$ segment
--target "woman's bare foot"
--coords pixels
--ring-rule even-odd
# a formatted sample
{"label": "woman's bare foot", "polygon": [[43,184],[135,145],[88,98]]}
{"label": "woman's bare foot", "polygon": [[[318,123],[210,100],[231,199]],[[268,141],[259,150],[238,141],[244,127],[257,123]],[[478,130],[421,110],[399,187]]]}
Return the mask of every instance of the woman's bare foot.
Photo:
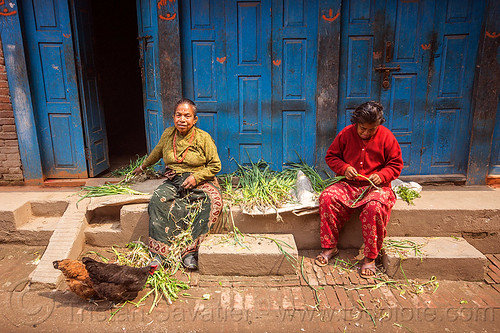
{"label": "woman's bare foot", "polygon": [[324,249],[315,259],[315,261],[316,265],[321,266],[326,266],[331,258],[332,258],[337,255],[338,255],[339,252],[337,248],[335,247],[336,248]]}
{"label": "woman's bare foot", "polygon": [[368,278],[373,277],[377,274],[376,273],[375,259],[371,259],[366,257],[363,259],[363,263],[360,270],[360,276],[364,278]]}

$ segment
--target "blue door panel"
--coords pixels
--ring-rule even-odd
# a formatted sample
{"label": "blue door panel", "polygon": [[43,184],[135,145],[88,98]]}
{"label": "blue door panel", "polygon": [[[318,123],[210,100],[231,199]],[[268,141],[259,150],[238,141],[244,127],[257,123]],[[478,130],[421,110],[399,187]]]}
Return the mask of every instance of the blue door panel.
{"label": "blue door panel", "polygon": [[72,149],[74,145],[72,140],[71,119],[71,114],[51,113],[47,116],[49,117],[50,135],[52,146],[47,149],[47,154],[50,154],[50,150],[53,150],[54,166],[56,169],[71,168],[75,163],[75,155]]}
{"label": "blue door panel", "polygon": [[182,63],[184,76],[182,81],[183,85],[183,95],[193,100],[197,105],[198,122],[196,126],[209,133],[215,141],[224,166],[228,164],[227,150],[219,144],[221,138],[226,135],[222,126],[220,116],[225,111],[225,65],[226,61],[223,31],[224,24],[223,13],[224,6],[223,1],[215,1],[193,0],[191,1],[181,1],[180,6],[180,12],[182,13],[181,30]]}
{"label": "blue door panel", "polygon": [[297,154],[305,159],[310,149],[306,144],[305,121],[305,111],[284,111],[282,120],[283,126],[283,146],[282,161],[296,162],[298,158]]}
{"label": "blue door panel", "polygon": [[27,54],[36,123],[39,140],[43,172],[46,178],[82,178],[87,176],[87,171],[84,152],[84,144],[79,99],[79,95],[73,45],[73,38],[68,3],[64,1],[50,1],[40,2],[29,0],[22,0],[22,11],[24,22],[23,30],[27,48]]}
{"label": "blue door panel", "polygon": [[197,69],[194,74],[193,81],[196,100],[211,102],[216,102],[215,85],[216,87],[215,64],[213,60],[215,57],[215,42],[207,42],[193,42],[192,46],[193,50],[193,66]]}
{"label": "blue door panel", "polygon": [[[414,1],[390,0],[344,1],[342,6],[341,67],[339,90],[338,131],[350,123],[350,115],[356,106],[369,100],[378,100],[383,104],[386,121],[384,125],[391,129],[401,145],[404,161],[403,174],[443,174],[464,173],[469,133],[470,104],[475,60],[484,3],[465,0],[436,1],[432,0]],[[387,76],[381,67],[392,68]]]}
{"label": "blue door panel", "polygon": [[432,161],[431,165],[436,167],[453,165],[453,158],[455,151],[458,147],[454,144],[450,144],[450,139],[456,137],[457,133],[458,114],[460,110],[454,109],[437,109],[435,119],[434,143],[433,148]]}
{"label": "blue door panel", "polygon": [[372,69],[373,37],[366,36],[354,36],[349,38],[348,53],[347,61],[348,61],[347,86],[347,96],[352,97],[360,97],[367,98],[371,95],[372,85]]}
{"label": "blue door panel", "polygon": [[307,1],[299,0],[293,1],[273,0],[272,5],[272,53],[271,57],[272,69],[272,139],[272,167],[279,170],[288,162],[297,162],[301,159],[313,166],[315,159],[316,133],[316,88],[318,5],[317,1]]}
{"label": "blue door panel", "polygon": [[[271,70],[270,51],[268,46],[271,42],[271,4],[269,0],[263,1],[248,2],[229,0],[225,2],[225,19],[227,66],[227,108],[223,121],[229,129],[229,136],[226,144],[230,158],[234,158],[241,163],[245,163],[251,160],[256,163],[260,158],[271,162],[272,150],[272,144],[270,140],[272,132],[271,115]],[[235,167],[234,162],[225,167]]]}
{"label": "blue door panel", "polygon": [[85,139],[87,150],[87,159],[89,176],[92,177],[96,176],[110,167],[104,114],[99,94],[98,81],[98,76],[95,64],[92,16],[91,0],[74,0],[70,2],[73,6],[73,17],[74,37],[77,45],[76,52],[76,57],[80,90],[80,97],[81,107],[83,115]]}
{"label": "blue door panel", "polygon": [[163,124],[162,115],[156,110],[151,110],[147,109],[146,112],[147,121],[146,124],[148,129],[147,134],[147,140],[153,144],[152,149],[159,140],[163,131]]}
{"label": "blue door panel", "polygon": [[283,60],[283,99],[290,100],[305,99],[305,75],[306,69],[307,49],[306,40],[296,39],[283,40],[283,51],[284,55]]}
{"label": "blue door panel", "polygon": [[137,0],[138,26],[138,36],[140,52],[140,62],[143,87],[143,97],[147,144],[148,154],[156,146],[168,120],[163,118],[163,112],[159,93],[160,89],[158,38],[157,5],[157,1],[151,0]]}
{"label": "blue door panel", "polygon": [[[45,90],[45,96],[46,102],[55,102],[67,100],[65,79],[67,78],[67,74],[65,73],[64,54],[63,45],[59,43],[40,43],[39,50],[42,73],[42,78]],[[48,105],[49,109],[52,105]]]}
{"label": "blue door panel", "polygon": [[[426,115],[421,171],[425,174],[464,174],[466,170],[468,157],[470,133],[472,92],[479,37],[485,5],[483,1],[459,0],[449,1],[436,1],[436,18],[437,42],[434,64],[435,68],[434,74],[430,79],[430,88],[428,94],[428,109]],[[438,130],[446,131],[447,136],[437,132]],[[437,137],[440,141],[435,141]]]}

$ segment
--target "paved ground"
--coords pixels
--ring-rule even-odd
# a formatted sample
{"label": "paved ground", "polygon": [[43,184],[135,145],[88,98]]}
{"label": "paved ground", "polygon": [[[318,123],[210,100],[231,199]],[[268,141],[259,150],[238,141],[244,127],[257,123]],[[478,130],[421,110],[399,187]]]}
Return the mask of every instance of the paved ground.
{"label": "paved ground", "polygon": [[[386,283],[382,286],[376,284],[382,281],[360,279],[354,266],[352,270],[342,269],[333,265],[321,268],[314,265],[312,259],[318,253],[309,251],[300,252],[299,256],[304,256],[304,278],[298,276],[272,277],[231,277],[203,276],[195,272],[177,276],[190,283],[189,296],[181,296],[177,301],[170,305],[163,301],[149,314],[151,299],[139,307],[128,304],[110,321],[111,311],[107,302],[95,304],[84,301],[65,289],[64,284],[57,290],[34,290],[28,284],[29,276],[46,247],[6,244],[0,244],[0,332],[158,332],[232,332],[237,330],[244,332],[429,332],[500,332],[500,254],[487,254],[490,265],[483,282],[464,282],[438,281],[440,287],[435,291],[429,284],[424,286],[425,292],[417,295],[407,291],[403,293],[404,285],[414,286],[430,281],[424,280],[409,284],[401,280],[399,289]],[[9,188],[10,193],[2,193],[0,203],[13,202],[26,191],[45,192],[44,188],[30,187]],[[74,189],[63,188],[51,190],[54,197],[67,197]],[[357,253],[342,251],[342,260],[354,261]],[[201,299],[203,295],[210,295],[208,300]],[[319,301],[318,307],[315,297],[315,292]],[[106,249],[94,249],[102,252]]]}
{"label": "paved ground", "polygon": [[[2,244],[0,248],[0,306],[3,310],[0,319],[0,326],[3,332],[155,332],[232,332],[237,330],[247,332],[363,332],[373,331],[386,332],[500,332],[500,255],[489,255],[491,266],[484,283],[439,281],[439,288],[434,293],[429,286],[426,292],[417,295],[386,286],[375,289],[369,287],[379,281],[360,279],[355,269],[347,270],[331,265],[321,268],[314,265],[312,259],[315,253],[310,251],[299,253],[305,258],[303,267],[305,279],[298,276],[272,277],[230,277],[202,276],[195,272],[177,275],[181,280],[190,281],[189,297],[182,297],[171,305],[163,301],[148,315],[151,299],[138,308],[128,303],[110,322],[111,311],[107,302],[101,302],[97,305],[84,301],[65,289],[64,285],[58,290],[32,290],[26,283],[29,274],[44,248]],[[342,259],[354,261],[356,253],[342,251]],[[306,280],[317,290],[320,305],[315,309],[314,292]],[[200,299],[207,294],[211,297],[207,300]],[[106,249],[96,249],[101,253],[106,254]]]}

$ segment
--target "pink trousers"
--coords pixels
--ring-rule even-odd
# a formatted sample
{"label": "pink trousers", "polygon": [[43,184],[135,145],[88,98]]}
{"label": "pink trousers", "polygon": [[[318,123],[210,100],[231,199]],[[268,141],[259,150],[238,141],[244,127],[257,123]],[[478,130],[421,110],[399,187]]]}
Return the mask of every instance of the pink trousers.
{"label": "pink trousers", "polygon": [[320,228],[320,238],[322,248],[332,248],[336,247],[338,243],[339,233],[345,222],[348,220],[355,209],[360,208],[360,219],[362,226],[362,233],[364,241],[364,253],[365,257],[372,259],[376,258],[383,245],[383,241],[387,233],[386,227],[389,220],[392,208],[396,201],[395,195],[390,187],[382,187],[381,190],[369,189],[362,199],[355,203],[354,202],[368,186],[357,186],[351,185],[345,182],[338,182],[325,189],[321,194],[319,200],[319,207],[321,223]]}

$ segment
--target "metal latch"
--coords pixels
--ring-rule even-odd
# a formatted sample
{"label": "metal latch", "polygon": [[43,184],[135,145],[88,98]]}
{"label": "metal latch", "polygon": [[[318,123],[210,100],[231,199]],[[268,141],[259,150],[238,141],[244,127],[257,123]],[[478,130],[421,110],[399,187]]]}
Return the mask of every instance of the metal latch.
{"label": "metal latch", "polygon": [[395,67],[385,67],[384,65],[373,69],[376,71],[384,72],[383,73],[383,77],[382,86],[384,89],[388,89],[390,87],[389,76],[391,71],[400,71],[400,65],[399,65]]}

